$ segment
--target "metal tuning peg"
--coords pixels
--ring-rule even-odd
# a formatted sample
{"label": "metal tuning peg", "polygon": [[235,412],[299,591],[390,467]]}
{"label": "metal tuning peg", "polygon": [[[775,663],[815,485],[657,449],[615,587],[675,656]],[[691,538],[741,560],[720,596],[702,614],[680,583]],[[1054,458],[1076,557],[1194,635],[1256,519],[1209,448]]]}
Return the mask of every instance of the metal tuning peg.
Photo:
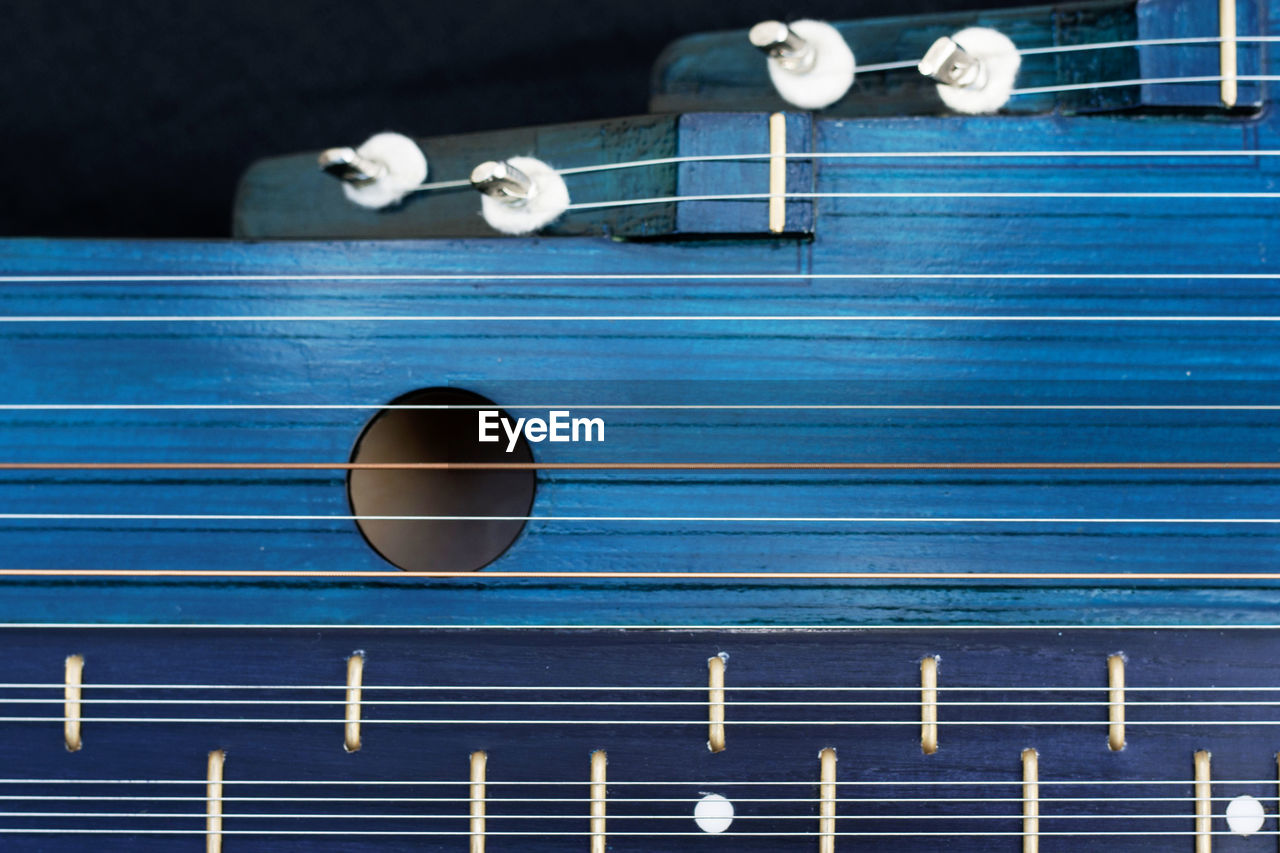
{"label": "metal tuning peg", "polygon": [[817,60],[817,51],[811,43],[797,34],[792,28],[780,21],[768,20],[757,24],[750,29],[748,37],[752,45],[760,49],[787,71],[797,74],[805,74],[813,69]]}
{"label": "metal tuning peg", "polygon": [[975,56],[968,52],[950,37],[942,37],[935,41],[918,64],[919,72],[945,85],[961,88],[980,88],[985,84],[986,73],[983,63]]}
{"label": "metal tuning peg", "polygon": [[508,205],[521,205],[537,195],[537,186],[530,177],[507,161],[486,161],[475,167],[469,177],[472,187],[487,196]]}
{"label": "metal tuning peg", "polygon": [[388,166],[381,161],[362,155],[352,147],[338,147],[323,150],[318,158],[318,164],[322,170],[347,184],[357,187],[364,187],[372,184],[388,174]]}

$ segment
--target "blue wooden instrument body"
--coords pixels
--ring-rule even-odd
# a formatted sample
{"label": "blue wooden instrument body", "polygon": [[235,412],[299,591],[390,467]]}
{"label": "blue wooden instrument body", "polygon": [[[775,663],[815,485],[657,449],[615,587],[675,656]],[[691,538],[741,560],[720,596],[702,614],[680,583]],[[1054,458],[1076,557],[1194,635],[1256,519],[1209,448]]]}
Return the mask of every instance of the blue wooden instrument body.
{"label": "blue wooden instrument body", "polygon": [[[226,749],[226,850],[454,850],[466,843],[468,753],[490,752],[490,850],[585,849],[588,754],[608,749],[611,849],[685,849],[699,834],[688,814],[710,791],[734,799],[738,818],[722,845],[757,851],[816,847],[818,749],[839,750],[838,849],[1015,849],[1020,837],[1020,751],[1039,749],[1046,801],[1043,833],[1136,831],[1104,838],[1109,849],[1148,850],[1191,829],[1191,754],[1212,750],[1217,798],[1253,794],[1274,814],[1274,694],[1244,689],[1273,684],[1279,583],[1270,578],[1280,557],[1280,471],[1264,470],[627,471],[539,471],[531,521],[503,557],[465,579],[396,574],[358,534],[341,471],[0,471],[0,571],[0,629],[0,811],[60,814],[0,817],[4,850],[184,849],[204,834],[206,753]],[[878,155],[789,162],[790,199],[785,233],[767,234],[765,200],[727,199],[573,211],[537,238],[488,237],[469,195],[423,194],[386,213],[353,209],[304,154],[257,163],[244,180],[231,241],[7,240],[0,244],[0,434],[5,462],[345,462],[365,422],[385,403],[421,387],[461,386],[521,416],[561,409],[606,420],[603,444],[535,444],[538,462],[1275,462],[1280,422],[1280,276],[1275,257],[1279,124],[1264,83],[1242,83],[1240,109],[1216,109],[1212,83],[1030,95],[996,117],[943,115],[930,83],[872,74],[828,114],[787,113],[788,151]],[[533,152],[564,168],[654,157],[768,153],[768,112],[781,108],[738,33],[680,42],[658,62],[652,103],[673,115],[426,143],[435,181],[463,177],[473,160]],[[1001,26],[1026,46],[1214,33],[1205,4],[1153,0],[975,17],[841,24],[863,63],[916,55],[934,38],[974,22]],[[755,160],[675,163],[569,177],[577,203],[768,191],[768,163]],[[1029,58],[1023,86],[1212,72],[1213,45]],[[1122,651],[1135,690],[1169,688],[1169,706],[1130,705],[1127,749],[1107,749],[1106,658]],[[991,689],[943,696],[939,752],[920,752],[920,659],[939,654],[941,686]],[[84,749],[66,753],[60,740],[64,660],[85,654]],[[707,659],[728,652],[729,748],[707,752]],[[366,653],[362,749],[342,749],[345,660]],[[1241,74],[1280,74],[1267,49],[1241,44]],[[1215,800],[1214,850],[1254,849],[1273,840],[1227,835]],[[1280,4],[1239,7],[1263,33]],[[643,698],[690,704],[639,706],[630,686],[670,687]],[[105,570],[117,576],[38,575],[47,570]],[[769,573],[752,579],[690,577],[688,573]],[[563,705],[498,705],[511,694]],[[443,705],[378,705],[428,697]]]}
{"label": "blue wooden instrument body", "polygon": [[[4,246],[4,403],[263,405],[262,410],[4,410],[6,457],[35,461],[106,459],[342,462],[376,407],[418,387],[460,385],[527,415],[551,406],[725,404],[718,410],[605,409],[606,443],[536,445],[538,461],[1264,461],[1274,458],[1278,370],[1274,198],[914,197],[918,193],[1240,193],[1275,189],[1276,157],[1219,156],[818,159],[803,165],[815,191],[904,194],[900,197],[796,199],[790,212],[812,235],[733,239],[716,231],[764,231],[762,200],[680,202],[672,220],[705,239],[663,242],[576,238],[503,238],[385,242],[130,242],[9,240]],[[894,572],[1268,571],[1275,567],[1280,496],[1274,471],[541,472],[532,517],[522,537],[490,570],[886,572],[873,582],[512,579],[226,580],[10,580],[0,608],[4,621],[389,624],[518,624],[1271,623],[1277,586],[1262,581],[893,581]],[[347,519],[240,520],[4,520],[0,534],[6,568],[388,570]],[[1280,147],[1270,104],[1257,112],[829,118],[793,116],[811,152],[1264,150]],[[347,516],[342,473],[21,473],[4,474],[0,512],[39,513]],[[675,152],[767,152],[764,114],[690,114],[673,124]],[[767,164],[748,161],[679,163],[677,184],[684,193],[765,190]],[[800,411],[733,408],[768,404],[890,407]],[[606,184],[591,183],[574,201],[608,200]],[[638,521],[633,518],[727,517],[741,521]],[[353,409],[271,409],[326,404],[364,405]],[[755,521],[776,518],[856,518],[852,521]]]}

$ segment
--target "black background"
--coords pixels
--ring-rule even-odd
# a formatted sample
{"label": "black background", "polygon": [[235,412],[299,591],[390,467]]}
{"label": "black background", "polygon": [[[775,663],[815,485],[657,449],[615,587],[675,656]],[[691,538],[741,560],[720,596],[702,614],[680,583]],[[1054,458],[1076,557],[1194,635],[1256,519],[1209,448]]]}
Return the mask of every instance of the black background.
{"label": "black background", "polygon": [[23,0],[7,3],[0,33],[0,65],[5,95],[0,104],[4,165],[0,172],[0,235],[226,236],[236,179],[249,163],[260,156],[358,143],[375,131],[393,129],[415,137],[645,112],[650,63],[677,36],[708,30],[744,28],[761,19],[810,17],[836,19],[1019,5],[1019,0],[742,0],[731,2],[688,0],[481,0],[444,3],[427,0],[225,0],[216,4],[162,0],[106,0],[97,3]]}

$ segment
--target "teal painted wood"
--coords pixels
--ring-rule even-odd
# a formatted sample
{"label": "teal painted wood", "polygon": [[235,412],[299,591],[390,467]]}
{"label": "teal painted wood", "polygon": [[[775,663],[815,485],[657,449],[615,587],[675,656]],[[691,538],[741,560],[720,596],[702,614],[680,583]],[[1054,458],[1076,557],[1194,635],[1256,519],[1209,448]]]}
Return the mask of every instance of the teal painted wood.
{"label": "teal painted wood", "polygon": [[[1280,351],[1271,318],[1278,316],[1275,198],[818,198],[812,239],[624,242],[589,238],[244,243],[8,240],[0,249],[6,317],[213,317],[201,320],[0,323],[3,403],[359,404],[374,407],[417,388],[450,383],[482,393],[504,406],[679,402],[879,404],[904,408],[813,412],[610,410],[605,446],[536,445],[537,459],[997,461],[1274,460],[1276,411],[917,410],[917,405],[1279,405]],[[925,520],[824,522],[534,521],[492,570],[1038,571],[1273,571],[1280,498],[1275,472],[641,474],[606,472],[541,473],[534,516],[826,516]],[[1263,582],[958,582],[503,580],[471,580],[6,581],[0,620],[377,624],[1113,624],[1273,623],[1280,588]],[[0,550],[7,568],[386,570],[347,520],[2,520]],[[366,410],[3,412],[0,421],[7,459],[55,461],[89,459],[343,461],[368,414]],[[1280,149],[1273,114],[1105,115],[817,119],[812,132],[817,152]],[[1276,157],[815,160],[812,179],[819,192],[1266,192],[1275,190]],[[340,474],[177,474],[4,474],[0,513],[346,515]],[[675,315],[729,319],[586,320],[420,320],[457,315],[498,317]],[[754,126],[727,116],[720,145],[739,152],[763,143]],[[1096,522],[1106,519],[1258,519],[1258,523]],[[207,280],[204,275],[284,275],[300,280]],[[1020,522],[931,520],[1003,517],[1069,520]],[[150,281],[79,280],[75,277],[157,275]],[[745,171],[731,192],[762,191]]]}
{"label": "teal painted wood", "polygon": [[[1217,4],[1190,0],[1142,0],[1135,2],[1091,2],[943,15],[891,17],[833,23],[853,50],[860,67],[920,59],[935,40],[970,26],[992,27],[1008,35],[1020,49],[1141,39],[1218,36]],[[720,109],[776,110],[787,106],[772,88],[763,59],[741,30],[693,35],[674,42],[655,63],[650,104],[655,113]],[[1216,44],[1192,46],[1146,46],[1107,50],[1059,53],[1024,57],[1017,84],[1020,89],[1158,77],[1212,76],[1219,74]],[[1121,111],[1139,108],[1219,108],[1217,85],[1206,83],[1101,89],[1015,96],[1006,107],[1008,113]],[[946,113],[933,81],[908,68],[860,73],[848,95],[823,111],[826,115],[848,117]],[[1251,0],[1238,2],[1238,35],[1255,35],[1268,33],[1266,10]],[[1240,75],[1258,75],[1263,52],[1260,45],[1239,45]],[[1241,83],[1239,106],[1257,107],[1263,100],[1257,83]]]}

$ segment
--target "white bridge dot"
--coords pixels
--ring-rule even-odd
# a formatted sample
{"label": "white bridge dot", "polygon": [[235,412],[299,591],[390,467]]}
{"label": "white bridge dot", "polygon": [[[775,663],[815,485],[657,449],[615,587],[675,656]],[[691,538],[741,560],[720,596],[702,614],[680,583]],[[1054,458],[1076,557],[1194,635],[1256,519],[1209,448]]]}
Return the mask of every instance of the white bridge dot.
{"label": "white bridge dot", "polygon": [[1226,819],[1230,831],[1242,836],[1248,836],[1257,832],[1261,829],[1264,823],[1264,809],[1259,800],[1249,795],[1241,795],[1232,799],[1228,804],[1226,810]]}
{"label": "white bridge dot", "polygon": [[734,809],[732,803],[723,796],[716,794],[706,794],[697,803],[694,810],[694,819],[700,829],[708,833],[721,833],[728,829],[732,822],[734,815]]}

